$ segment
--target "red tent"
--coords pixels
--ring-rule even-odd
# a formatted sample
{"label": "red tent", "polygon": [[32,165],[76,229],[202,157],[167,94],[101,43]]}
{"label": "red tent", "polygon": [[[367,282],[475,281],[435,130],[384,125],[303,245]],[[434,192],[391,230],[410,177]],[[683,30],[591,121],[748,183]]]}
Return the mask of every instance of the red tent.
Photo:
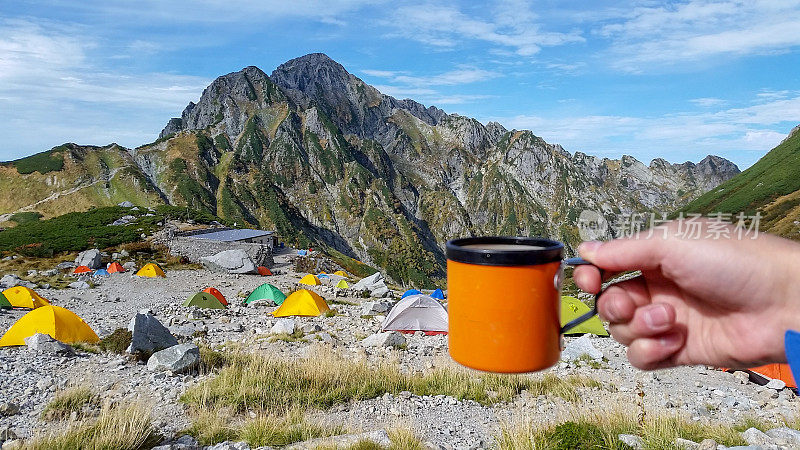
{"label": "red tent", "polygon": [[223,305],[228,306],[228,303],[225,298],[220,291],[212,287],[210,287],[205,289],[202,291],[210,294],[219,300]]}
{"label": "red tent", "polygon": [[797,386],[788,364],[779,364],[777,363],[748,369],[749,371],[758,375],[762,375],[774,379],[779,379],[785,382],[787,387],[796,388]]}
{"label": "red tent", "polygon": [[125,270],[122,265],[121,265],[117,262],[112,262],[108,267],[107,271],[110,273],[121,273],[125,272]]}
{"label": "red tent", "polygon": [[79,266],[74,269],[73,274],[80,274],[91,273],[92,271],[87,266],[83,265],[81,266]]}
{"label": "red tent", "polygon": [[262,276],[269,276],[274,274],[270,271],[270,269],[264,266],[259,266],[257,270],[258,270],[258,273]]}

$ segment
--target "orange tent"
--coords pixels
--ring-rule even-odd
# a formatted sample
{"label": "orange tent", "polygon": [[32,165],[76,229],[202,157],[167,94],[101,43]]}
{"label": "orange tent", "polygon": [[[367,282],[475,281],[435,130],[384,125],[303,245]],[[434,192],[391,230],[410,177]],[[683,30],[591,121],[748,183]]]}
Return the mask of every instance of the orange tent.
{"label": "orange tent", "polygon": [[207,288],[202,291],[210,294],[220,301],[223,305],[228,306],[228,303],[223,295],[220,291],[215,288],[211,287]]}
{"label": "orange tent", "polygon": [[78,274],[91,273],[91,269],[84,265],[80,266],[79,266],[74,269],[73,274]]}
{"label": "orange tent", "polygon": [[785,382],[787,387],[796,388],[797,386],[788,364],[779,364],[778,363],[747,369],[751,372],[774,379],[779,379]]}
{"label": "orange tent", "polygon": [[110,273],[121,273],[125,272],[125,270],[122,265],[121,265],[117,262],[112,262],[108,267],[107,271]]}
{"label": "orange tent", "polygon": [[274,274],[270,271],[270,269],[264,266],[259,266],[257,270],[258,270],[258,273],[262,276],[269,276]]}

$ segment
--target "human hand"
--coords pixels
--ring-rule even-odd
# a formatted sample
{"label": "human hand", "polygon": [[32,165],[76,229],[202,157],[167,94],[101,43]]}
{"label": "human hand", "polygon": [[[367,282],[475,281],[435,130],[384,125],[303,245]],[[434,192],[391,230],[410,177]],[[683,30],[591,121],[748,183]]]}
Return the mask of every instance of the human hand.
{"label": "human hand", "polygon": [[[714,239],[689,239],[676,237],[677,222],[667,224],[666,239],[660,231],[648,239],[641,236],[605,242],[584,242],[579,248],[579,255],[607,273],[641,269],[642,276],[612,285],[598,299],[598,310],[602,318],[610,322],[610,332],[615,339],[628,347],[628,358],[635,367],[648,370],[681,365],[703,364],[736,368],[752,367],[774,362],[785,362],[784,334],[787,329],[800,329],[800,244],[761,232],[757,239],[737,239],[731,226],[730,238]],[[578,266],[574,272],[574,280],[581,289],[591,293],[598,292],[601,285],[600,272],[593,266]]]}

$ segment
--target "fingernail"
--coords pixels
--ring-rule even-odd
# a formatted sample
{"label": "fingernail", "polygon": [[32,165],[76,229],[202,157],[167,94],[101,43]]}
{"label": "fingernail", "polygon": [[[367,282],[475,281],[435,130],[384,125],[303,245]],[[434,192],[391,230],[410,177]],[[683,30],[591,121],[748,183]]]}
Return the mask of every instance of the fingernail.
{"label": "fingernail", "polygon": [[661,336],[659,339],[659,344],[663,347],[674,347],[680,343],[682,337],[680,333],[672,333]]}
{"label": "fingernail", "polygon": [[580,244],[578,248],[578,251],[581,256],[582,257],[590,261],[594,256],[596,252],[603,243],[599,241],[587,241]]}
{"label": "fingernail", "polygon": [[643,318],[649,329],[659,329],[669,324],[669,314],[665,305],[654,305],[644,312]]}

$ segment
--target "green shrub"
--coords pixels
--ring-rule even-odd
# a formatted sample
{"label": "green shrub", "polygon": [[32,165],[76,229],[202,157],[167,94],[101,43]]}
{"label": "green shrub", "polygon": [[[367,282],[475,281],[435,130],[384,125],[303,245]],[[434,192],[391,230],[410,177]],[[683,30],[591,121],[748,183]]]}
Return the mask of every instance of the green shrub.
{"label": "green shrub", "polygon": [[42,216],[42,214],[38,212],[19,212],[14,214],[8,219],[20,225],[28,224],[27,223],[39,221]]}
{"label": "green shrub", "polygon": [[50,172],[62,170],[64,163],[64,158],[62,153],[67,147],[59,146],[47,151],[39,153],[10,162],[17,170],[19,174],[30,174],[35,171],[41,174],[45,174]]}

